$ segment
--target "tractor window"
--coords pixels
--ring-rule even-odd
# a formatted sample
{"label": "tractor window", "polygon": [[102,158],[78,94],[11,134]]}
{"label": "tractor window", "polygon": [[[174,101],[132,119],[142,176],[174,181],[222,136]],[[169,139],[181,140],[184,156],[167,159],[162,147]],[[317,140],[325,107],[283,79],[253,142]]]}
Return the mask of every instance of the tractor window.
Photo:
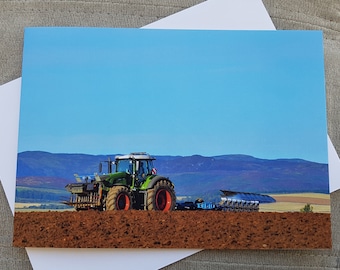
{"label": "tractor window", "polygon": [[152,165],[152,161],[150,160],[138,160],[136,163],[138,171],[137,172],[138,175],[146,175],[142,177],[144,178],[147,174],[148,175],[152,174],[152,170],[153,166]]}
{"label": "tractor window", "polygon": [[131,174],[132,174],[133,170],[133,165],[132,160],[120,160],[117,162],[116,171],[117,172],[127,172]]}
{"label": "tractor window", "polygon": [[148,160],[147,165],[147,170],[148,174],[152,174],[152,170],[154,167],[153,168],[153,164],[152,160]]}

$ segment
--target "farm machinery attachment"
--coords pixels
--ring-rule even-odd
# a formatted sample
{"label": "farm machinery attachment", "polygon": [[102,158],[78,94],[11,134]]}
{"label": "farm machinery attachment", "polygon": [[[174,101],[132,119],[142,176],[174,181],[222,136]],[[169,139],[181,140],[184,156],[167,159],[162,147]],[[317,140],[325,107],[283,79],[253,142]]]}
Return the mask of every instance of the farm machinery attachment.
{"label": "farm machinery attachment", "polygon": [[258,212],[260,203],[270,203],[275,202],[275,199],[268,195],[254,193],[238,192],[226,190],[221,190],[222,194],[221,197],[221,201],[218,203],[206,202],[201,199],[197,199],[194,203],[189,201],[182,203],[176,203],[176,210],[215,210],[231,212]]}

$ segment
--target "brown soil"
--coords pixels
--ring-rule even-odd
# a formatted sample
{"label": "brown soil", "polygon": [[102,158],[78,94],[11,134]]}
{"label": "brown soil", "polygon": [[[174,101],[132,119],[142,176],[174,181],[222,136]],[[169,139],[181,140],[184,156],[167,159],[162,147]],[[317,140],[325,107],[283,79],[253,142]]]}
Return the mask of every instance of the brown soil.
{"label": "brown soil", "polygon": [[180,248],[215,249],[310,249],[314,248],[327,249],[331,248],[331,231],[330,214],[310,213],[266,213],[262,212],[250,213],[239,213],[215,211],[183,211],[163,212],[130,210],[132,211],[112,211],[102,212],[91,210],[90,211],[72,212],[16,212],[14,222],[14,246],[23,247],[50,247],[91,248]]}

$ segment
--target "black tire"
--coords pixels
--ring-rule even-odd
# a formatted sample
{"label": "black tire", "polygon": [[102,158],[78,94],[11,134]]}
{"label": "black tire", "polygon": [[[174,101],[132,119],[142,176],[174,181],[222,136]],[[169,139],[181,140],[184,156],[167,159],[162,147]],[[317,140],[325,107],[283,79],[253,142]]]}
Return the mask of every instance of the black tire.
{"label": "black tire", "polygon": [[106,210],[130,210],[132,206],[132,202],[131,195],[127,187],[123,186],[113,186],[108,193],[106,201]]}
{"label": "black tire", "polygon": [[165,212],[174,210],[176,205],[176,198],[173,184],[168,180],[163,179],[157,182],[152,189],[149,189],[147,193],[147,209],[150,210],[164,211]]}

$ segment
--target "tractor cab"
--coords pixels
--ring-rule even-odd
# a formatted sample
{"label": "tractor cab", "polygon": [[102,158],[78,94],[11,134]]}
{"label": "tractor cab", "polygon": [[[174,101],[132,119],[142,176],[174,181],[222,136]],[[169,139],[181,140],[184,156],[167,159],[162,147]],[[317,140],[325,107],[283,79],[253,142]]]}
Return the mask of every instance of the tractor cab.
{"label": "tractor cab", "polygon": [[133,153],[126,155],[120,155],[115,157],[115,172],[124,172],[131,176],[134,181],[135,185],[139,185],[144,182],[147,176],[157,173],[153,165],[153,161],[155,158],[143,152],[139,152],[137,153]]}

